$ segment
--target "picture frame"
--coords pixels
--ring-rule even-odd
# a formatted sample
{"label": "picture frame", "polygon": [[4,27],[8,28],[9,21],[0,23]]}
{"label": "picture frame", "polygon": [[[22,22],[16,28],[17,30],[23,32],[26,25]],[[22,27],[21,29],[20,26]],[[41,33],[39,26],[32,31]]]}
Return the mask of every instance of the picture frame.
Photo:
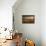
{"label": "picture frame", "polygon": [[33,24],[35,23],[35,15],[22,15],[22,23],[25,24],[30,24],[28,23]]}

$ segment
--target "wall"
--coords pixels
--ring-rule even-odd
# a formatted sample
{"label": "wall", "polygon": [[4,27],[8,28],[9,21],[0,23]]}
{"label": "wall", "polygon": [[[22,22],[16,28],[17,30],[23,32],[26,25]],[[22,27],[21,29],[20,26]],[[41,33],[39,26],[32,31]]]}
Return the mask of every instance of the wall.
{"label": "wall", "polygon": [[[18,4],[16,2],[15,4],[13,7],[14,20],[15,28],[16,30],[17,28],[18,32],[22,32],[25,39],[26,38],[31,39],[35,41],[36,45],[37,46],[41,46],[41,0],[22,0],[22,2],[21,1],[21,0],[20,1],[18,0],[18,2],[21,2],[21,3]],[[35,24],[22,24],[22,15],[35,15]],[[17,7],[16,5],[17,4]]]}
{"label": "wall", "polygon": [[42,46],[46,46],[46,0],[42,0],[41,3],[42,4],[41,7],[41,16],[42,14],[41,19],[41,28],[42,28],[41,32],[41,36],[42,40],[41,38],[42,42]]}
{"label": "wall", "polygon": [[13,4],[17,1],[15,0],[0,0],[0,27],[6,27],[10,29],[12,29],[12,8]]}

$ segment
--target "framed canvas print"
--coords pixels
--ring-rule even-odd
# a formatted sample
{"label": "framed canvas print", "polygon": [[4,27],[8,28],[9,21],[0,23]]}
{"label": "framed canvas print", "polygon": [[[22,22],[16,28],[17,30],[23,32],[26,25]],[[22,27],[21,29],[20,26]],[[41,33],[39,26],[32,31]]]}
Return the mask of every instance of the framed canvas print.
{"label": "framed canvas print", "polygon": [[35,22],[35,15],[22,15],[22,23],[26,24],[24,23],[28,24],[26,23],[30,23],[34,24]]}

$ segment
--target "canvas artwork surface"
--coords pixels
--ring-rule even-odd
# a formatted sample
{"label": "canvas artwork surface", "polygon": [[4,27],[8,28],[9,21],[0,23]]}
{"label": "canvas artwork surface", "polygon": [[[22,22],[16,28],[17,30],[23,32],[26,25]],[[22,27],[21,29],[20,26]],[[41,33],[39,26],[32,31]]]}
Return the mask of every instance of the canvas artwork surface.
{"label": "canvas artwork surface", "polygon": [[35,22],[35,15],[22,15],[22,23],[26,23],[27,25],[27,23],[34,24]]}

